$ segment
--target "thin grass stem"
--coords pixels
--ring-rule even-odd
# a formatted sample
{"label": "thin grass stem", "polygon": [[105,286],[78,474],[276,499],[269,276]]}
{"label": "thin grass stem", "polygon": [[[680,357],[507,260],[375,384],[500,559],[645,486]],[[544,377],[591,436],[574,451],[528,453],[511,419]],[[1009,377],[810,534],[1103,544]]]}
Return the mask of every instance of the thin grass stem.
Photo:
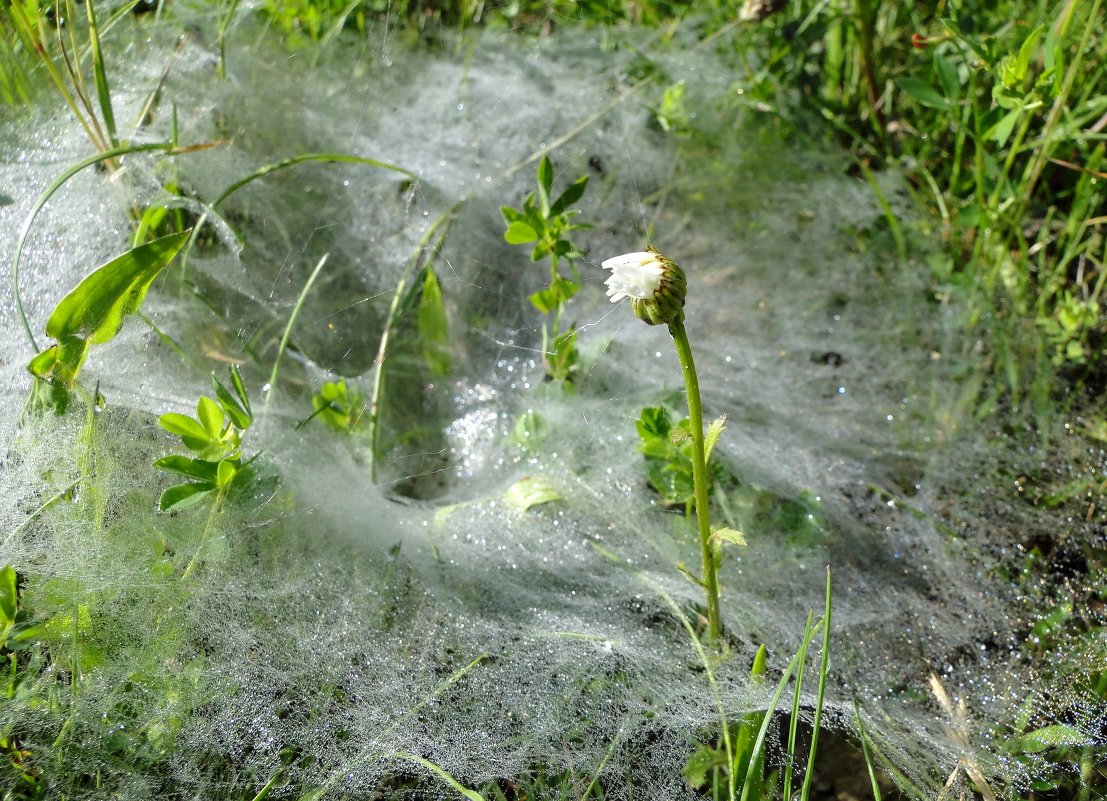
{"label": "thin grass stem", "polygon": [[299,295],[296,303],[288,320],[281,337],[268,381],[268,388],[263,405],[263,417],[267,417],[270,401],[275,393],[281,360],[286,349],[294,326],[309,293],[321,270],[327,261],[329,254],[324,254],[313,270]]}

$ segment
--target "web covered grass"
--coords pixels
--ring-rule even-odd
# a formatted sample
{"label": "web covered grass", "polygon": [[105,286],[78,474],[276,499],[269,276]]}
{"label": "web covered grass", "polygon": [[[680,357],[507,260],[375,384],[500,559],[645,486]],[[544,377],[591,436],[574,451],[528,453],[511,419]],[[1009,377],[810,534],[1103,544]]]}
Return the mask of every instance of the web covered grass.
{"label": "web covered grass", "polygon": [[[212,232],[152,288],[143,310],[179,351],[132,318],[116,340],[92,353],[81,377],[108,401],[62,418],[23,415],[28,382],[15,316],[6,316],[2,563],[16,565],[38,633],[14,659],[23,679],[1,715],[52,793],[141,799],[182,791],[200,797],[402,794],[444,785],[425,761],[471,789],[539,773],[580,777],[574,788],[611,798],[696,796],[683,777],[693,742],[715,736],[721,707],[731,719],[764,711],[771,691],[748,675],[759,645],[768,645],[770,671],[778,676],[805,640],[810,609],[824,609],[826,564],[836,576],[824,725],[865,734],[877,761],[923,792],[934,792],[966,757],[1000,787],[1025,788],[1045,758],[1011,759],[1004,742],[1021,737],[1021,716],[1068,721],[1095,746],[1101,712],[1069,677],[1047,694],[1022,642],[1035,614],[1007,579],[1014,539],[993,529],[1044,520],[1010,502],[982,510],[971,489],[987,443],[946,392],[957,352],[925,292],[922,240],[903,264],[885,224],[890,209],[909,224],[913,213],[900,175],[877,173],[883,201],[829,149],[825,129],[810,120],[749,110],[708,48],[664,48],[650,31],[521,42],[492,33],[448,47],[402,44],[386,29],[367,45],[336,39],[311,71],[245,22],[233,30],[225,82],[214,69],[214,27],[199,19],[166,81],[162,109],[148,134],[223,145],[175,159],[181,193],[163,190],[164,160],[127,157],[125,181],[86,173],[57,192],[38,219],[23,264],[28,316],[40,326],[57,300],[92,266],[127,246],[133,207],[158,203],[199,216],[235,182],[300,153],[347,153],[403,167],[417,180],[358,164],[300,164],[253,179],[221,204]],[[723,610],[732,653],[707,682],[683,621],[696,621],[702,595],[673,566],[696,559],[695,531],[649,488],[634,428],[641,408],[669,402],[682,386],[669,343],[603,298],[601,257],[639,249],[652,236],[690,273],[689,316],[709,417],[727,414],[728,430],[715,452],[735,480],[717,500],[727,523],[746,532],[750,546],[725,564]],[[575,392],[543,381],[540,319],[527,301],[547,275],[504,242],[498,206],[518,203],[531,186],[532,156],[554,141],[559,182],[589,173],[581,292],[567,308],[583,358]],[[205,528],[207,508],[162,515],[155,502],[168,481],[151,463],[176,445],[157,428],[160,413],[189,411],[227,361],[238,363],[263,418],[250,432],[260,475]],[[34,198],[65,167],[49,144],[75,140],[76,123],[45,113],[28,126],[4,126],[3,186],[33,189],[0,210],[5,250]],[[451,374],[437,376],[421,353],[415,316],[394,314],[397,287],[419,263],[434,263],[449,320]],[[181,33],[169,23],[118,31],[115,89],[124,98],[144,98]],[[339,435],[310,416],[313,392],[341,377],[377,401],[374,436]],[[667,135],[640,101],[643,65],[688,86],[689,129]],[[523,510],[508,501],[508,488],[539,476],[558,498]],[[930,669],[968,706],[962,720],[948,720],[928,688]],[[787,749],[768,728],[767,765],[783,769]],[[524,446],[515,433],[527,411],[545,421]],[[795,707],[808,720],[817,703],[810,683]]]}

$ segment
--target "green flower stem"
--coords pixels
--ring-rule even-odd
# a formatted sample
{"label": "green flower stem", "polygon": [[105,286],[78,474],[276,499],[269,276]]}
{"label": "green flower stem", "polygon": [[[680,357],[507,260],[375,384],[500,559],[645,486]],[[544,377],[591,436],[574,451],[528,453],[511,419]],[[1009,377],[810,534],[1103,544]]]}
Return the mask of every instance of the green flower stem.
{"label": "green flower stem", "polygon": [[710,541],[711,531],[708,501],[708,480],[706,464],[702,408],[697,374],[690,345],[683,321],[682,313],[677,318],[669,323],[669,330],[674,341],[685,382],[693,444],[693,467],[695,506],[700,542],[702,569],[702,581],[707,598],[709,637],[710,643],[717,644],[721,641],[722,631],[716,563]]}

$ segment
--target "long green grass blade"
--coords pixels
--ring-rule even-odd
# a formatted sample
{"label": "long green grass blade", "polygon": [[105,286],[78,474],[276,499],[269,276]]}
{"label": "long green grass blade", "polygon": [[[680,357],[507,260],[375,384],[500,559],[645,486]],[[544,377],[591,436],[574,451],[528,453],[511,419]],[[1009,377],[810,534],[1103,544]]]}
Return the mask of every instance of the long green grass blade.
{"label": "long green grass blade", "polygon": [[372,166],[400,173],[414,179],[418,177],[414,173],[400,166],[374,159],[339,153],[311,153],[299,155],[263,166],[232,184],[219,195],[211,205],[216,208],[231,195],[249,183],[275,172],[306,162],[329,163],[348,163]]}
{"label": "long green grass blade", "polygon": [[100,35],[94,10],[95,4],[92,0],[85,0],[89,30],[88,34],[92,54],[94,82],[96,87],[100,110],[110,145],[114,147],[118,145],[115,119],[105,65],[101,48]]}
{"label": "long green grass blade", "polygon": [[831,598],[832,592],[830,571],[828,566],[826,582],[824,615],[822,620],[823,628],[822,650],[820,662],[814,721],[806,771],[800,797],[801,801],[807,801],[814,776],[814,766],[817,752],[818,740],[821,726],[830,654],[831,620]]}
{"label": "long green grass blade", "polygon": [[269,377],[268,388],[263,406],[263,417],[267,411],[270,400],[275,392],[281,360],[286,349],[294,326],[305,301],[315,281],[328,258],[329,254],[325,254],[319,261],[310,275],[299,296],[283,332]]}

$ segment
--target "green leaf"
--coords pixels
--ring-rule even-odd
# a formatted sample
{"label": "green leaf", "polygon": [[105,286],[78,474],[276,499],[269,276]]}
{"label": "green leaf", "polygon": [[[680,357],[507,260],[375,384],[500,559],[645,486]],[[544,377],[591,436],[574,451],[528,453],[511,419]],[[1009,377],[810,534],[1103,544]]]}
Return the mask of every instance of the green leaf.
{"label": "green leaf", "polygon": [[217,473],[217,463],[212,461],[197,459],[192,459],[182,455],[169,455],[158,459],[152,464],[155,468],[183,475],[189,478],[205,482],[215,482]]}
{"label": "green leaf", "polygon": [[947,111],[950,107],[950,101],[940,93],[931,85],[919,79],[911,77],[903,77],[896,80],[897,86],[923,106]]}
{"label": "green leaf", "polygon": [[247,390],[236,365],[230,365],[229,372],[233,388],[240,402],[242,408],[252,421],[252,411]]}
{"label": "green leaf", "polygon": [[537,241],[539,237],[537,232],[531,226],[524,222],[520,221],[512,221],[505,232],[504,239],[510,244],[516,245],[529,243]]}
{"label": "green leaf", "polygon": [[575,330],[570,330],[556,337],[552,344],[552,351],[546,355],[546,360],[549,374],[553,379],[563,381],[571,380],[572,375],[577,371],[579,360],[579,353],[575,345],[577,333]]}
{"label": "green leaf", "polygon": [[57,304],[46,324],[46,334],[57,340],[61,346],[54,374],[67,383],[74,379],[83,362],[88,346],[109,341],[118,333],[124,318],[138,310],[153,280],[173,259],[188,239],[190,231],[167,236],[136,247],[99,267],[84,279]]}
{"label": "green leaf", "polygon": [[16,572],[13,566],[9,564],[0,570],[0,626],[7,628],[14,624],[17,612],[17,579]]}
{"label": "green leaf", "polygon": [[426,272],[419,304],[417,319],[417,327],[423,356],[432,373],[441,376],[448,374],[451,368],[450,343],[448,319],[439,282],[434,271],[428,268]]}
{"label": "green leaf", "polygon": [[207,433],[209,439],[214,440],[220,439],[224,429],[225,416],[222,407],[216,402],[205,396],[201,396],[197,403],[197,419]]}
{"label": "green leaf", "polygon": [[542,217],[547,218],[550,216],[549,194],[554,178],[552,165],[548,157],[543,156],[539,164],[537,172],[538,190],[538,195]]}
{"label": "green leaf", "polygon": [[559,500],[564,498],[554,485],[547,479],[543,477],[525,477],[509,487],[504,496],[507,502],[524,511],[534,506]]}
{"label": "green leaf", "polygon": [[526,218],[523,212],[512,207],[504,205],[500,207],[501,214],[506,224],[509,225],[514,222],[522,221]]}
{"label": "green leaf", "polygon": [[231,366],[230,371],[232,384],[238,397],[236,398],[216,377],[213,371],[212,376],[212,385],[219,402],[227,416],[238,430],[245,431],[252,423],[252,413],[249,406],[249,402],[240,376],[235,366]]}
{"label": "green leaf", "polygon": [[168,511],[177,508],[186,508],[200,502],[215,489],[214,484],[206,482],[191,483],[176,485],[164,491],[159,501],[159,508],[163,511]]}
{"label": "green leaf", "polygon": [[740,546],[745,546],[748,544],[744,534],[734,529],[726,527],[716,527],[711,534],[711,540],[716,543],[720,544],[727,543]]}
{"label": "green leaf", "polygon": [[188,438],[208,442],[209,438],[208,432],[200,422],[186,415],[178,413],[167,413],[160,416],[159,425],[168,432],[184,439]]}
{"label": "green leaf", "polygon": [[636,422],[636,427],[640,437],[644,440],[655,438],[661,438],[667,440],[671,429],[671,424],[668,412],[664,407],[644,407],[641,412],[639,418]]}
{"label": "green leaf", "polygon": [[955,105],[960,98],[960,77],[956,66],[948,59],[935,50],[933,54],[934,67],[945,98],[951,105]]}
{"label": "green leaf", "polygon": [[90,275],[56,307],[46,327],[47,333],[57,338],[72,334],[77,335],[84,333],[91,342],[100,343],[110,340],[118,331],[124,317],[138,310],[151,283],[164,268],[170,264],[191,236],[191,229],[159,238],[135,247],[97,269]]}
{"label": "green leaf", "polygon": [[1023,735],[1020,740],[1021,750],[1025,753],[1036,753],[1054,748],[1065,747],[1078,747],[1088,744],[1089,740],[1088,736],[1074,727],[1063,724],[1055,724],[1034,730]]}
{"label": "green leaf", "polygon": [[548,288],[533,294],[529,297],[530,302],[542,313],[551,313],[579,292],[580,286],[571,280],[558,276]]}
{"label": "green leaf", "polygon": [[764,677],[767,672],[767,647],[763,644],[759,646],[755,655],[750,672],[751,677]]}
{"label": "green leaf", "polygon": [[711,454],[721,435],[725,429],[726,416],[724,415],[717,418],[710,423],[705,434],[704,442],[705,448],[705,462],[710,459]]}
{"label": "green leaf", "polygon": [[1003,59],[1000,65],[1000,79],[1003,85],[1010,88],[1017,88],[1022,84],[1028,73],[1030,64],[1033,58],[1038,40],[1046,27],[1040,24],[1031,31],[1024,40],[1016,56],[1008,56]]}
{"label": "green leaf", "polygon": [[588,180],[588,176],[583,176],[571,184],[566,188],[551,206],[549,213],[551,217],[560,215],[565,212],[568,208],[579,200],[584,194]]}
{"label": "green leaf", "polygon": [[1000,147],[1004,146],[1018,120],[1022,110],[1017,108],[1010,111],[1006,114],[994,125],[985,133],[984,139],[991,139],[997,143]]}
{"label": "green leaf", "polygon": [[218,462],[217,470],[216,485],[221,488],[229,486],[234,480],[238,472],[238,466],[235,460],[229,459],[225,459]]}
{"label": "green leaf", "polygon": [[532,453],[536,452],[541,442],[548,433],[549,425],[542,417],[532,410],[528,411],[520,416],[514,427],[512,437],[514,441],[524,449]]}

